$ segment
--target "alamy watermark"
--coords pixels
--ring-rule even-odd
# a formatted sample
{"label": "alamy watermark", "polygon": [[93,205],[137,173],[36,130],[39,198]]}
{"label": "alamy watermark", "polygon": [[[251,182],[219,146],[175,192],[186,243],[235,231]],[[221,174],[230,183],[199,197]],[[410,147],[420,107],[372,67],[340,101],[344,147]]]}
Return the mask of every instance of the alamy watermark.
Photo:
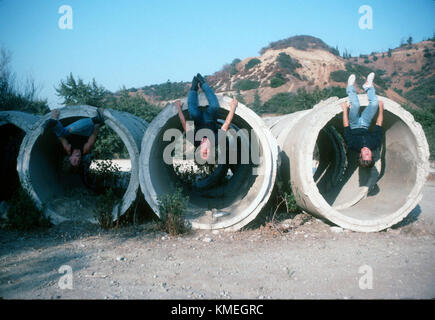
{"label": "alamy watermark", "polygon": [[362,290],[373,289],[373,269],[371,266],[367,265],[363,265],[359,267],[358,272],[358,273],[363,275],[359,278],[359,288]]}
{"label": "alamy watermark", "polygon": [[[172,165],[174,160],[193,160],[198,164],[226,164],[259,165],[261,162],[259,139],[254,130],[248,130],[243,128],[238,130],[231,128],[227,131],[219,130],[216,134],[213,130],[205,128],[200,129],[195,132],[193,121],[187,121],[187,125],[193,130],[188,130],[185,135],[181,130],[174,128],[166,129],[162,136],[162,141],[171,143],[166,145],[163,151],[163,160],[165,164]],[[203,138],[208,138],[210,149],[207,159],[201,156],[201,152],[200,143]]]}
{"label": "alamy watermark", "polygon": [[58,26],[61,30],[65,30],[67,29],[72,30],[73,28],[73,10],[71,6],[67,5],[63,5],[59,7],[58,12],[58,13],[63,15],[58,19]]}
{"label": "alamy watermark", "polygon": [[63,290],[67,289],[72,290],[73,288],[73,274],[72,267],[68,265],[63,265],[59,268],[58,272],[61,274],[63,274],[60,278],[58,282],[59,288]]}
{"label": "alamy watermark", "polygon": [[360,5],[358,12],[362,15],[359,20],[358,24],[360,29],[364,30],[365,29],[372,30],[373,28],[373,10],[371,6],[367,5],[362,5],[361,7]]}

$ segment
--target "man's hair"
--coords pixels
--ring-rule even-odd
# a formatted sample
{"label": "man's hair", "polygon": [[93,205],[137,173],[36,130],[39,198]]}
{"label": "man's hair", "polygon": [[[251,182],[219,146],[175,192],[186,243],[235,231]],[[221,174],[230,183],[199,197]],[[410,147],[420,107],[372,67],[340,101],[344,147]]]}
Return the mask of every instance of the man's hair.
{"label": "man's hair", "polygon": [[373,156],[371,160],[363,160],[361,156],[360,154],[358,158],[358,163],[359,167],[368,168],[372,168],[374,166],[375,162],[373,158]]}
{"label": "man's hair", "polygon": [[64,157],[62,161],[62,171],[66,173],[77,173],[80,171],[80,167],[81,167],[82,162],[81,160],[78,166],[73,166],[70,161],[69,157],[71,157],[68,155]]}

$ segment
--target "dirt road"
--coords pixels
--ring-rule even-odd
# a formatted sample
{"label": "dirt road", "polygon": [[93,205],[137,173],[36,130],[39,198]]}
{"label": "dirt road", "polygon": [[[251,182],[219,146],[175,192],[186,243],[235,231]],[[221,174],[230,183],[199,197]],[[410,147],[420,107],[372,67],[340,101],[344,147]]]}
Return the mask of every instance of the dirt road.
{"label": "dirt road", "polygon": [[[0,296],[5,299],[13,298],[34,299],[117,299],[181,298],[194,299],[255,299],[330,298],[334,299],[377,298],[435,298],[435,248],[434,209],[435,183],[426,185],[423,201],[401,225],[383,232],[367,233],[348,232],[302,213],[292,220],[282,222],[277,228],[267,227],[233,233],[196,231],[181,237],[171,237],[156,231],[152,223],[104,232],[90,224],[64,223],[44,232],[24,233],[0,230]],[[62,266],[66,266],[67,273],[58,273]]]}

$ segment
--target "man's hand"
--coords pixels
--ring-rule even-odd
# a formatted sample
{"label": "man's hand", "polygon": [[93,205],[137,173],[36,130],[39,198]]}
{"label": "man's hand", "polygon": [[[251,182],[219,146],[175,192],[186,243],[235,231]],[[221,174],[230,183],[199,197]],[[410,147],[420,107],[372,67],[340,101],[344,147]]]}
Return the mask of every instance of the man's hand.
{"label": "man's hand", "polygon": [[238,104],[238,102],[236,98],[232,98],[234,99],[230,102],[230,106],[231,110],[235,110]]}
{"label": "man's hand", "polygon": [[345,128],[349,126],[348,111],[349,106],[350,108],[350,103],[345,101],[341,105],[343,112],[343,127]]}
{"label": "man's hand", "polygon": [[233,118],[238,103],[237,99],[233,98],[229,105],[230,107],[230,111],[227,116],[225,121],[221,128],[223,131],[227,131],[228,130]]}
{"label": "man's hand", "polygon": [[51,118],[57,120],[59,119],[59,111],[56,109],[52,109],[51,112]]}
{"label": "man's hand", "polygon": [[182,108],[183,104],[180,100],[176,100],[174,104],[177,109],[177,110]]}
{"label": "man's hand", "polygon": [[180,119],[180,121],[185,132],[187,132],[187,126],[186,122],[182,109],[183,104],[180,100],[176,100],[174,104],[174,105],[178,112],[178,115]]}
{"label": "man's hand", "polygon": [[341,104],[341,105],[343,112],[346,112],[347,110],[350,106],[349,102],[345,101]]}
{"label": "man's hand", "polygon": [[383,122],[383,115],[384,107],[384,103],[383,101],[379,101],[379,108],[378,113],[379,111],[376,123],[376,125],[381,126],[382,126]]}

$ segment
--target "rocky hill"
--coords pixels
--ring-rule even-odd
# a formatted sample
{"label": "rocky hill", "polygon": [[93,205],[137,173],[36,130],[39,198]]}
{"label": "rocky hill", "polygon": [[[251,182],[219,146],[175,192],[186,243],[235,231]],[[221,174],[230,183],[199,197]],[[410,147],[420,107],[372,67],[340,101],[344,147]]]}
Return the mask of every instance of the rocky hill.
{"label": "rocky hill", "polygon": [[[207,77],[211,86],[219,93],[225,93],[235,95],[244,100],[248,105],[252,104],[257,92],[262,103],[266,102],[278,93],[295,93],[300,87],[310,91],[317,87],[321,89],[331,87],[345,88],[348,76],[353,73],[357,74],[357,83],[361,85],[366,75],[373,70],[376,74],[375,84],[379,93],[401,103],[406,103],[415,108],[430,108],[435,107],[435,75],[434,71],[435,57],[435,38],[413,44],[411,41],[397,48],[382,52],[377,52],[357,57],[352,57],[345,52],[341,57],[338,50],[325,44],[322,40],[309,36],[296,36],[270,43],[267,47],[261,49],[259,56],[240,59],[234,59],[232,63],[224,65],[222,69]],[[168,81],[167,83],[130,90],[133,95],[139,94],[147,99],[151,103],[163,105],[168,101],[186,95],[190,85],[188,82],[172,83]]]}

